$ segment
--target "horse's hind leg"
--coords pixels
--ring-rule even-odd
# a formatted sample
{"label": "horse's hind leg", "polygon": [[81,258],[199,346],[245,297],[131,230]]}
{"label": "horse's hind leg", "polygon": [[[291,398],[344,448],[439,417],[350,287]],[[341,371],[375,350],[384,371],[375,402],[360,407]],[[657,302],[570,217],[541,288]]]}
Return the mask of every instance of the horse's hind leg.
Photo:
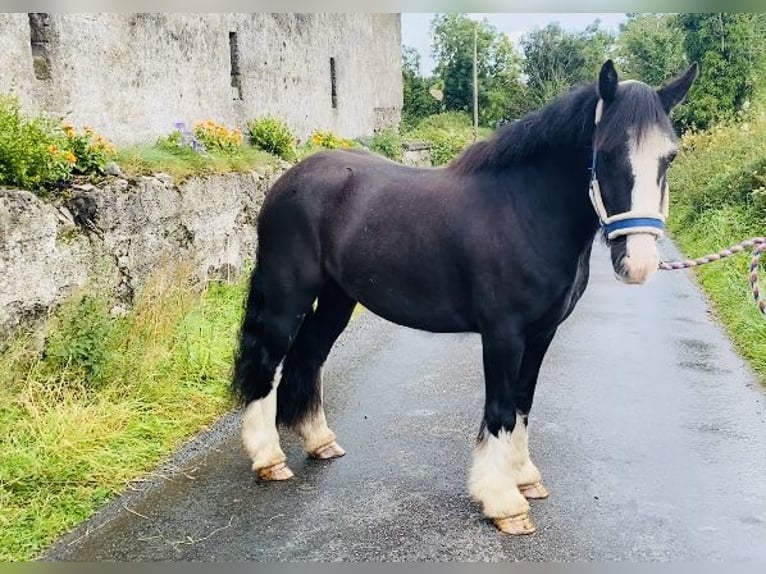
{"label": "horse's hind leg", "polygon": [[281,423],[294,428],[301,437],[306,451],[315,458],[326,459],[342,456],[345,452],[335,441],[335,435],[327,424],[323,406],[322,367],[333,345],[348,323],[356,302],[347,296],[334,282],[328,281],[321,291],[315,312],[306,317],[284,362],[283,379],[278,389],[277,410],[277,420]]}
{"label": "horse's hind leg", "polygon": [[[244,446],[252,460],[252,467],[265,480],[283,480],[291,477],[292,473],[285,463],[286,457],[280,446],[277,428],[277,390],[280,384],[282,362],[305,314],[311,311],[311,302],[314,296],[310,281],[298,282],[304,287],[298,287],[295,282],[281,280],[276,274],[270,274],[257,267],[253,273],[241,332],[232,385],[235,392],[246,406],[242,426],[242,438]],[[292,289],[284,289],[284,285],[292,283]]]}

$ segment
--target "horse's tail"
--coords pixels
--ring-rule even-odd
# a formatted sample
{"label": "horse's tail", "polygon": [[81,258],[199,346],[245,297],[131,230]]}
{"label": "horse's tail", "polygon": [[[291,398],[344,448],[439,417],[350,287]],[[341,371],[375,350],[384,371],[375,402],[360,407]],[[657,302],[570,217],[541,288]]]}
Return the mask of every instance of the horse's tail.
{"label": "horse's tail", "polygon": [[239,334],[239,344],[234,359],[234,370],[231,385],[232,390],[236,398],[244,404],[265,397],[271,390],[272,377],[261,376],[268,361],[268,358],[263,339],[264,333],[263,317],[264,309],[264,299],[263,282],[258,265],[251,274],[248,297],[245,306],[243,319]]}

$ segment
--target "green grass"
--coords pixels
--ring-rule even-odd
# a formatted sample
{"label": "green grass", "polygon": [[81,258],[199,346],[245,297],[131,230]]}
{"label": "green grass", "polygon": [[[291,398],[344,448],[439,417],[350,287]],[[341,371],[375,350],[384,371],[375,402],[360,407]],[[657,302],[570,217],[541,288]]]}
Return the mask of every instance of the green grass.
{"label": "green grass", "polygon": [[59,536],[89,516],[106,501],[153,468],[184,441],[232,407],[227,388],[234,342],[242,307],[243,284],[209,284],[203,291],[186,282],[183,272],[165,273],[154,280],[129,316],[110,320],[105,302],[97,298],[80,298],[66,304],[47,326],[45,353],[39,353],[39,336],[20,336],[8,344],[0,356],[0,561],[23,561],[32,559]]}
{"label": "green grass", "polygon": [[180,182],[192,176],[244,172],[275,164],[277,158],[269,153],[244,145],[237,154],[215,153],[201,154],[189,149],[174,151],[165,150],[155,146],[135,146],[118,151],[117,163],[127,176],[151,175],[161,171],[173,177],[176,182]]}
{"label": "green grass", "polygon": [[[764,169],[766,154],[766,114],[754,113],[743,122],[715,128],[709,132],[691,135],[682,139],[682,152],[668,173],[671,192],[671,214],[668,228],[686,257],[697,257],[721,250],[750,237],[766,235],[766,208],[759,187],[766,179]],[[759,311],[753,299],[748,280],[750,255],[741,254],[696,269],[695,273],[715,312],[741,355],[748,360],[761,380],[766,383],[766,319]],[[762,261],[760,267],[760,282],[766,281],[766,262]],[[766,289],[766,285],[761,284],[761,293]]]}
{"label": "green grass", "polygon": [[[728,333],[739,353],[750,362],[762,382],[766,382],[766,318],[758,310],[752,295],[748,278],[748,271],[751,258],[750,253],[738,255],[700,267],[695,272],[701,286],[708,296],[718,317]],[[709,211],[699,218],[696,224],[685,229],[674,229],[673,236],[684,253],[694,257],[717,251],[755,235],[758,230],[758,223],[754,221],[751,213],[741,206],[728,206],[724,208]],[[761,293],[766,287],[765,266],[762,261],[760,268]],[[762,222],[760,232],[764,233]]]}

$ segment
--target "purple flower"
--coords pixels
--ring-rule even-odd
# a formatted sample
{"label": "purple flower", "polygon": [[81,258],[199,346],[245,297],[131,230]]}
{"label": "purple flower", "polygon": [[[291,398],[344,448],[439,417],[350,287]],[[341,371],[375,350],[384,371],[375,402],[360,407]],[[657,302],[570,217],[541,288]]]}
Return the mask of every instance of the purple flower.
{"label": "purple flower", "polygon": [[194,136],[192,132],[188,130],[184,122],[178,121],[173,124],[173,125],[177,131],[181,134],[181,140],[180,145],[189,147],[194,151],[200,153],[205,153],[206,151],[205,146]]}

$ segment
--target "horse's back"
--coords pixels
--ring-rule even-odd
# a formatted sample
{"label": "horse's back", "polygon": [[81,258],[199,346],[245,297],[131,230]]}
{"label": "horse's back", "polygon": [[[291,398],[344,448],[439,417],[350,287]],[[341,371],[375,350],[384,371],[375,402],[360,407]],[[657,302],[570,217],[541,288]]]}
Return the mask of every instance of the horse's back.
{"label": "horse's back", "polygon": [[417,168],[404,165],[367,151],[338,149],[319,152],[305,158],[285,172],[275,183],[267,194],[259,216],[259,233],[264,234],[264,227],[278,226],[284,229],[310,228],[317,234],[323,225],[327,232],[352,225],[363,215],[368,220],[374,219],[382,204],[398,201],[414,202],[436,184],[440,170],[433,168]]}
{"label": "horse's back", "polygon": [[564,283],[573,282],[576,268],[572,269],[571,277],[561,277],[535,259],[534,238],[523,232],[530,223],[521,223],[519,203],[508,199],[511,189],[498,183],[491,175],[457,173],[445,168],[412,168],[369,153],[337,150],[312,155],[286,172],[270,190],[259,221],[259,250],[270,266],[295,267],[293,274],[309,273],[334,280],[348,295],[385,318],[407,326],[434,331],[475,331],[478,321],[491,320],[495,309],[527,307],[530,317],[544,315],[552,303],[541,293],[549,293],[552,299],[563,299]]}

